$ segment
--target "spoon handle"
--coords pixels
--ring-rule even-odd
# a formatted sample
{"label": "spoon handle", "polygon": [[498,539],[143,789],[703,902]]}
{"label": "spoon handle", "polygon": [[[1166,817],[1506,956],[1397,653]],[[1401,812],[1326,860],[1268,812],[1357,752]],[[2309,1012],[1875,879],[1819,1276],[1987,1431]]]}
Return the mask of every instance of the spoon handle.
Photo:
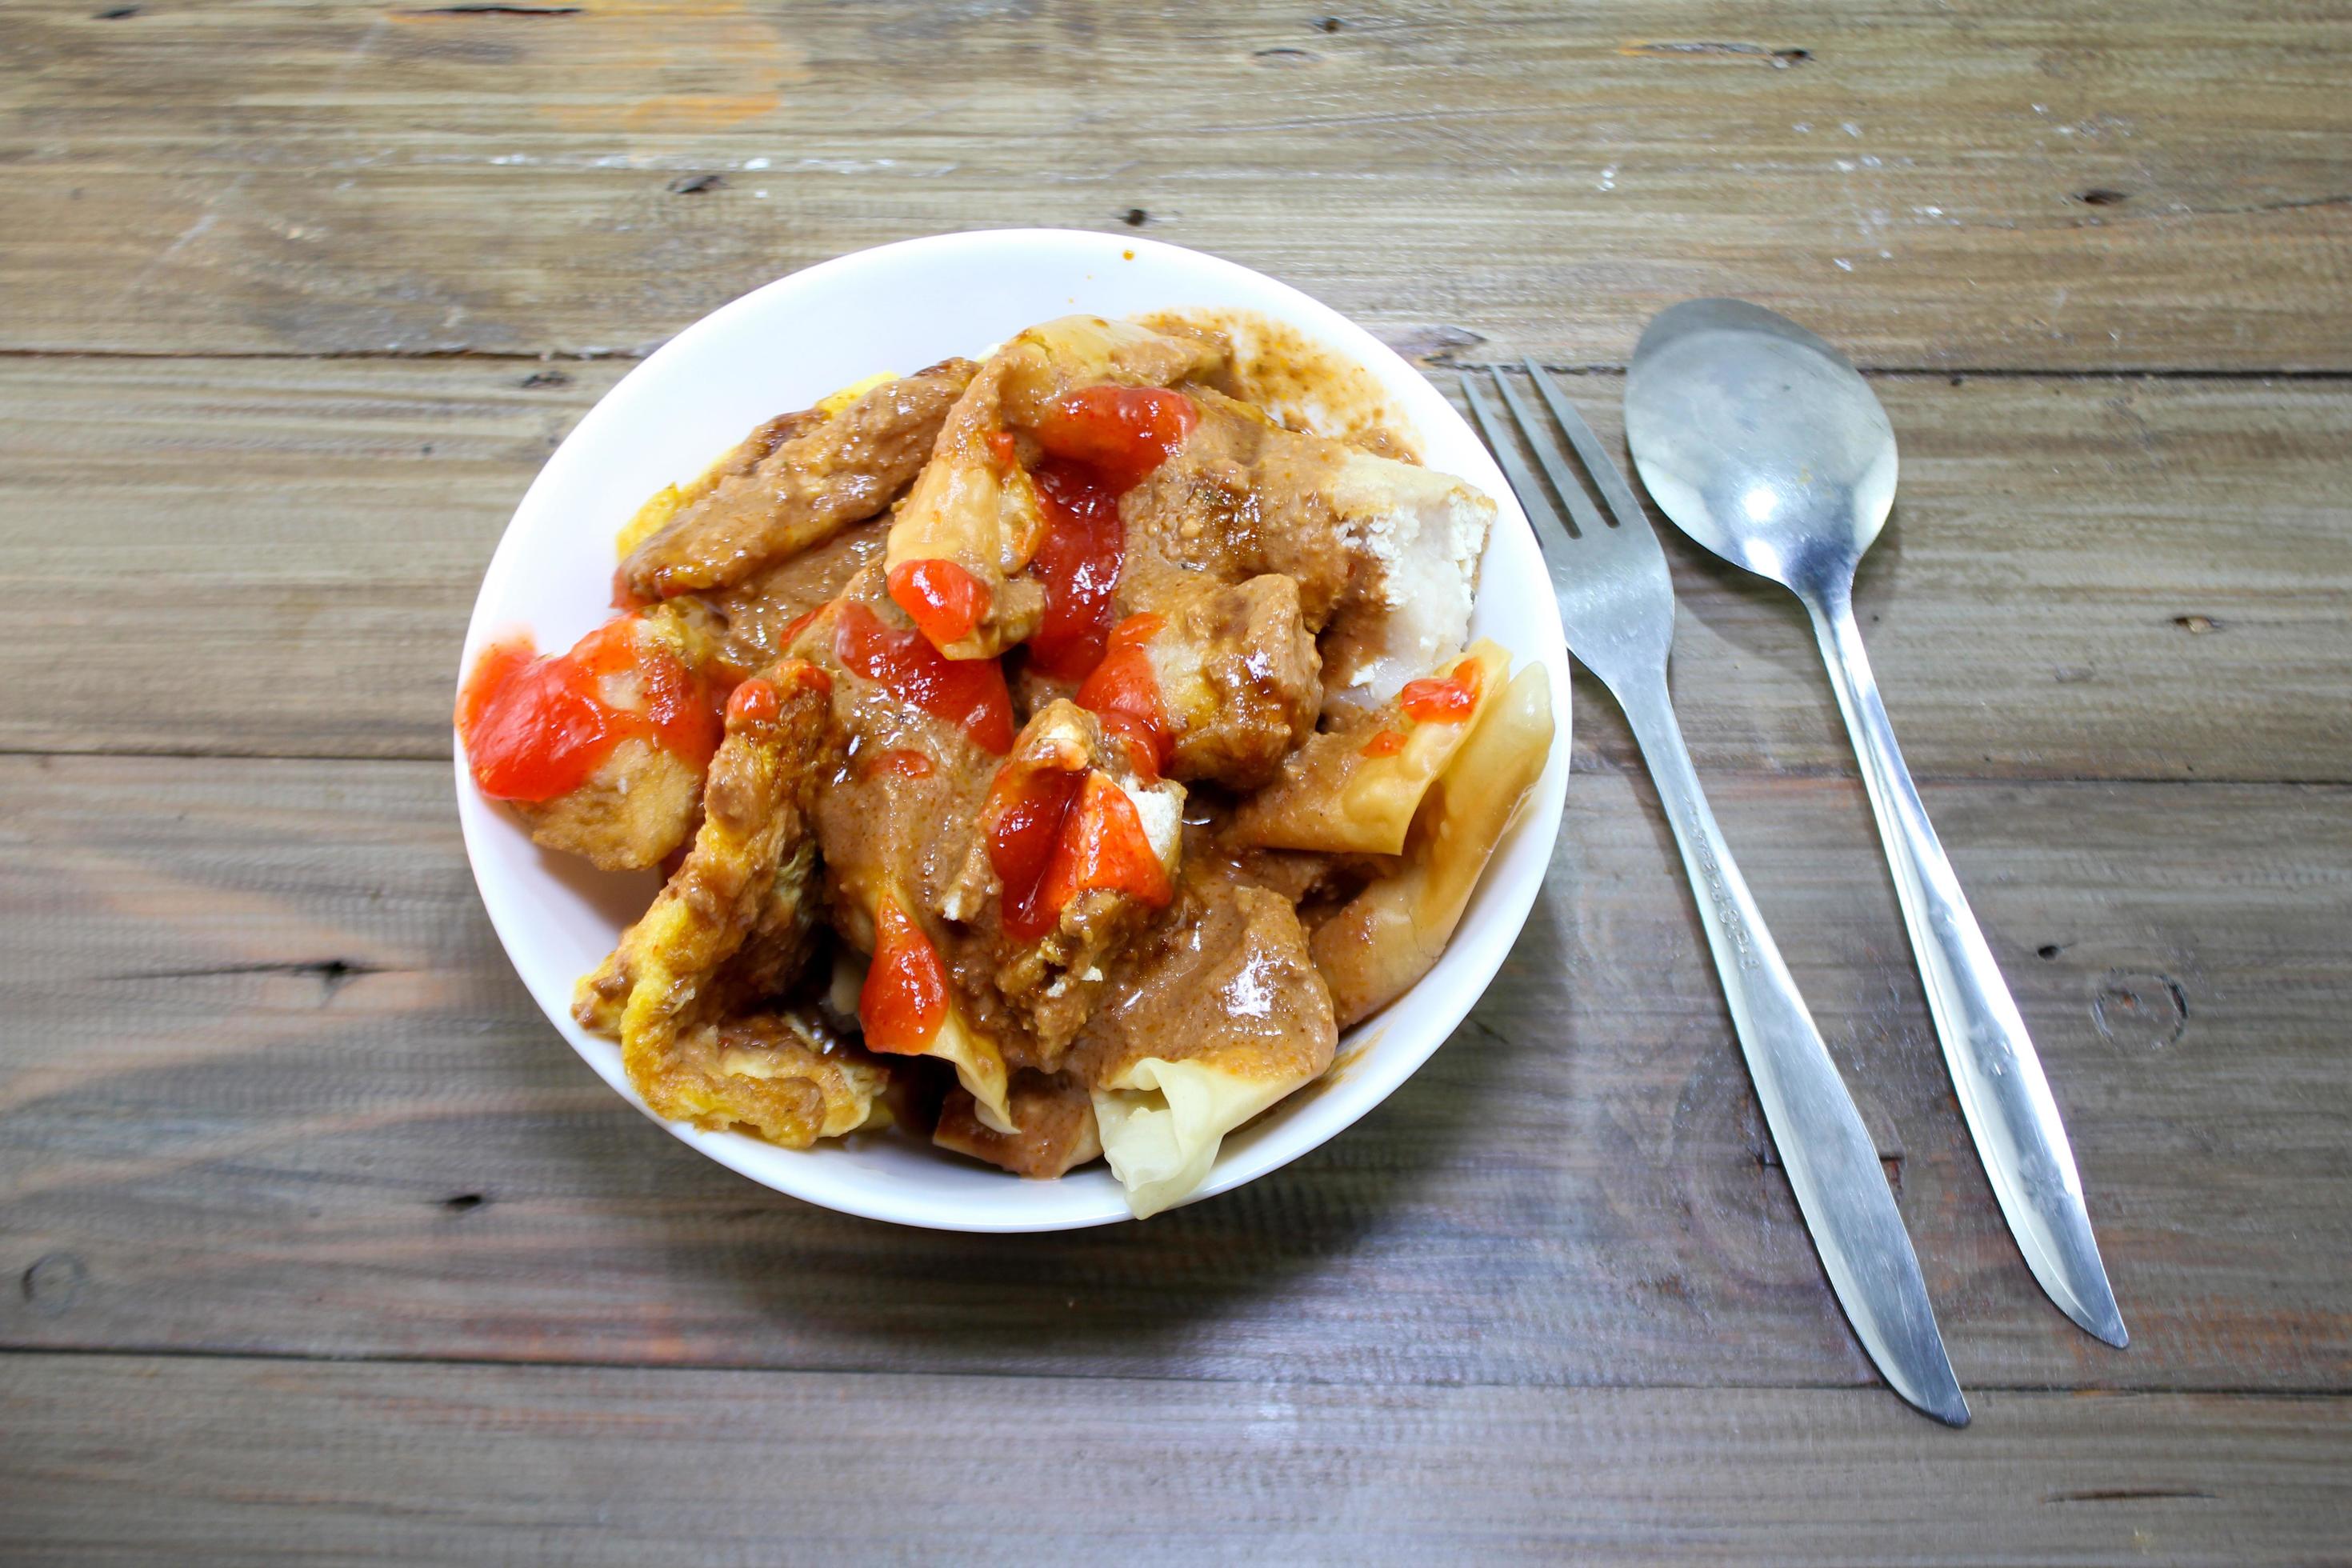
{"label": "spoon handle", "polygon": [[1936,1322],[1919,1265],[1870,1135],[1721,834],[1699,784],[1673,711],[1661,667],[1612,683],[1654,778],[1685,865],[1762,1113],[1834,1293],[1870,1356],[1902,1398],[1947,1424],[1966,1426],[1969,1415]]}
{"label": "spoon handle", "polygon": [[2128,1339],[2095,1239],[2070,1143],[2033,1045],[1934,829],[1898,747],[1853,614],[1850,584],[1805,598],[1875,816],[1931,1013],[1961,1106],[1993,1190],[2027,1264],[2050,1297],[2084,1331],[2116,1347]]}

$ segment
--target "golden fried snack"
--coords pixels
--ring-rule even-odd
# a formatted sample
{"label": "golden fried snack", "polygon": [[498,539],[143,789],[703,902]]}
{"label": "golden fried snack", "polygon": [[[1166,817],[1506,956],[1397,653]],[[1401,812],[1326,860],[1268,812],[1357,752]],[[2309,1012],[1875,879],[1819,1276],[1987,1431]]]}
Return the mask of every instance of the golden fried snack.
{"label": "golden fried snack", "polygon": [[560,656],[538,657],[525,638],[500,642],[486,649],[461,690],[457,718],[476,782],[485,794],[508,803],[541,846],[583,856],[603,869],[643,869],[657,865],[684,841],[701,797],[704,768],[720,736],[717,708],[706,676],[719,657],[719,625],[708,608],[679,603],[608,620]]}
{"label": "golden fried snack", "polygon": [[971,917],[994,994],[986,1000],[1013,1025],[1028,1064],[1054,1071],[1103,989],[1106,963],[1171,900],[1181,847],[1182,786],[1139,773],[1135,748],[1070,701],[1055,701],[1034,715],[996,772],[980,815],[982,872],[995,891]]}
{"label": "golden fried snack", "polygon": [[661,1114],[714,1130],[740,1125],[785,1148],[807,1148],[815,1142],[888,1122],[884,1099],[889,1077],[879,1062],[850,1047],[810,1012],[796,1009],[751,1015],[694,1026],[674,1036],[643,1077],[632,1077],[640,1092]]}
{"label": "golden fried snack", "polygon": [[1423,795],[1446,768],[1502,691],[1510,661],[1505,649],[1483,639],[1443,669],[1407,685],[1368,721],[1314,735],[1286,759],[1275,781],[1240,804],[1223,837],[1231,847],[1379,855],[1401,854]]}
{"label": "golden fried snack", "polygon": [[[715,482],[695,488],[669,519],[630,552],[616,578],[618,584],[645,602],[739,583],[765,567],[824,542],[849,524],[877,515],[915,478],[926,460],[951,406],[965,389],[975,368],[970,361],[952,359],[866,391],[830,416],[792,415],[765,426],[725,461]],[[763,433],[780,438],[746,468],[740,463],[747,447],[763,445]]]}
{"label": "golden fried snack", "polygon": [[[1262,411],[1202,387],[1188,388],[1196,422],[1179,447],[1121,498],[1129,561],[1144,555],[1232,583],[1275,573],[1296,580],[1304,623],[1318,638],[1326,703],[1369,707],[1386,701],[1413,675],[1454,656],[1466,634],[1479,561],[1495,513],[1494,501],[1458,479],[1273,423]],[[1153,608],[1135,602],[1122,582],[1121,614]]]}
{"label": "golden fried snack", "polygon": [[895,518],[886,555],[891,592],[940,651],[956,659],[994,658],[1035,632],[1045,606],[1041,584],[1022,574],[1045,541],[1047,523],[1030,469],[1041,453],[1036,432],[1053,422],[1055,403],[1075,389],[1095,386],[1163,388],[1211,371],[1218,363],[1214,348],[1195,340],[1167,338],[1128,322],[1075,315],[1032,328],[1015,337],[984,363],[946,421],[930,459]]}
{"label": "golden fried snack", "polygon": [[994,1164],[1027,1179],[1054,1179],[1100,1156],[1102,1150],[1089,1092],[1085,1084],[1070,1074],[1049,1075],[1025,1070],[1013,1078],[1008,1094],[1012,1119],[1020,1131],[1009,1134],[992,1129],[979,1119],[971,1095],[961,1088],[949,1092],[931,1142],[937,1146]]}
{"label": "golden fried snack", "polygon": [[[724,970],[757,932],[767,942],[789,944],[810,900],[809,796],[826,752],[830,678],[806,662],[788,659],[739,688],[728,705],[726,738],[714,757],[705,795],[705,819],[683,864],[598,972],[583,979],[575,994],[574,1013],[587,1027],[612,1028],[615,1023],[630,1079],[657,1115],[716,1124],[752,1110],[784,1130],[768,1136],[798,1144],[866,1122],[883,1081],[879,1072],[808,1049],[808,1041],[737,1026],[732,1057],[717,1011],[727,1002]],[[816,1099],[780,1087],[789,1079],[806,1084]]]}
{"label": "golden fried snack", "polygon": [[1338,1024],[1346,1028],[1388,1005],[1423,976],[1440,957],[1492,852],[1542,772],[1554,732],[1548,674],[1541,666],[1529,666],[1484,710],[1474,730],[1420,802],[1399,871],[1372,882],[1315,929],[1310,944],[1315,964],[1329,985]]}
{"label": "golden fried snack", "polygon": [[1328,1068],[1338,1040],[1330,994],[1310,958],[1307,939],[1290,903],[1273,892],[1215,877],[1187,875],[1180,899],[1129,952],[1115,984],[1072,1056],[1073,1066],[1090,1085],[1100,1142],[1137,1216],[1144,1218],[1189,1196],[1206,1176],[1225,1135]]}

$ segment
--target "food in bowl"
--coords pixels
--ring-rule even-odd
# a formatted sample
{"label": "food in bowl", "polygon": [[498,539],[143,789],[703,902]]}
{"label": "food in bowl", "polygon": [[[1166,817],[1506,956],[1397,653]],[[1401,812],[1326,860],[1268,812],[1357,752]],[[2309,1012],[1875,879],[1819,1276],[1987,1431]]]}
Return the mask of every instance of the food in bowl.
{"label": "food in bowl", "polygon": [[618,1040],[631,1083],[656,1114],[799,1147],[891,1125],[1024,1177],[1051,1178],[1103,1157],[1141,1215],[1170,1206],[1201,1185],[1225,1135],[1327,1071],[1340,1031],[1399,997],[1437,961],[1493,848],[1543,769],[1553,729],[1546,672],[1465,636],[1493,501],[1467,483],[1422,468],[1355,370],[1245,313],[1192,311],[1125,321],[1077,315],[1032,327],[986,355],[866,382],[757,427],[704,474],[654,496],[622,535],[614,619],[553,658],[513,638],[486,647],[461,686],[457,720],[475,786],[510,805],[539,843],[611,868],[665,868],[666,886],[574,996],[578,1022]]}

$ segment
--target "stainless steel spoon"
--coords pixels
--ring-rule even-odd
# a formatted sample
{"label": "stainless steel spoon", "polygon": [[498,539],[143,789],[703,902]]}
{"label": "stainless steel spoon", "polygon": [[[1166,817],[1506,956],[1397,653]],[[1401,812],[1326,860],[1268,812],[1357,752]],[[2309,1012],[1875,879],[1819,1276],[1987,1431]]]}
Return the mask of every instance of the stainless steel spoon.
{"label": "stainless steel spoon", "polygon": [[1927,999],[1962,1109],[1992,1186],[2027,1263],[2050,1297],[2084,1331],[2118,1348],[2128,1339],[2094,1237],[2069,1142],[2032,1041],[1927,816],[1896,743],[1853,615],[1852,588],[1857,563],[1882,529],[1894,500],[1898,458],[1892,426],[1867,383],[1836,350],[1793,321],[1740,300],[1686,301],[1660,313],[1643,332],[1631,363],[1625,395],[1627,439],[1635,466],[1658,505],[1685,533],[1719,556],[1792,589],[1809,610],[1880,829]]}

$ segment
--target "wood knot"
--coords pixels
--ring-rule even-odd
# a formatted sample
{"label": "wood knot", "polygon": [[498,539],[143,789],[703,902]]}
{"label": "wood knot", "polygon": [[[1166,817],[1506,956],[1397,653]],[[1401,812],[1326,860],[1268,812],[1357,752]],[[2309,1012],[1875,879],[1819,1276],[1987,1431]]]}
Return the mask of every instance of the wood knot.
{"label": "wood knot", "polygon": [[1131,207],[1122,214],[1120,219],[1126,226],[1136,228],[1143,227],[1150,220],[1150,215],[1147,210],[1139,207]]}
{"label": "wood knot", "polygon": [[524,389],[569,385],[572,378],[566,373],[559,370],[551,369],[532,372],[522,378],[519,384]]}
{"label": "wood knot", "polygon": [[2129,199],[2127,193],[2108,188],[2095,187],[2078,194],[2074,199],[2085,205],[2096,206],[2104,206],[2122,204]]}
{"label": "wood knot", "polygon": [[1326,16],[1316,19],[1315,27],[1327,34],[1334,34],[1341,31],[1345,24],[1342,18],[1335,16]]}
{"label": "wood knot", "polygon": [[440,1206],[446,1211],[456,1214],[469,1213],[485,1205],[488,1200],[485,1194],[478,1193],[461,1193],[441,1200]]}
{"label": "wood knot", "polygon": [[2185,988],[2173,977],[2158,973],[2110,970],[2098,984],[2092,997],[2092,1018],[2102,1036],[2119,1048],[2152,1052],[2168,1048],[2183,1038],[2189,1012]]}
{"label": "wood knot", "polygon": [[24,1271],[19,1284],[24,1298],[35,1314],[53,1318],[65,1313],[78,1298],[88,1279],[88,1268],[78,1256],[68,1251],[58,1251],[43,1256]]}
{"label": "wood knot", "polygon": [[702,194],[723,187],[726,183],[723,175],[716,173],[704,173],[697,174],[681,176],[669,182],[667,188],[671,194],[685,195]]}
{"label": "wood knot", "polygon": [[2209,635],[2220,629],[2222,624],[2204,615],[2190,614],[2174,617],[2173,624],[2194,636]]}

